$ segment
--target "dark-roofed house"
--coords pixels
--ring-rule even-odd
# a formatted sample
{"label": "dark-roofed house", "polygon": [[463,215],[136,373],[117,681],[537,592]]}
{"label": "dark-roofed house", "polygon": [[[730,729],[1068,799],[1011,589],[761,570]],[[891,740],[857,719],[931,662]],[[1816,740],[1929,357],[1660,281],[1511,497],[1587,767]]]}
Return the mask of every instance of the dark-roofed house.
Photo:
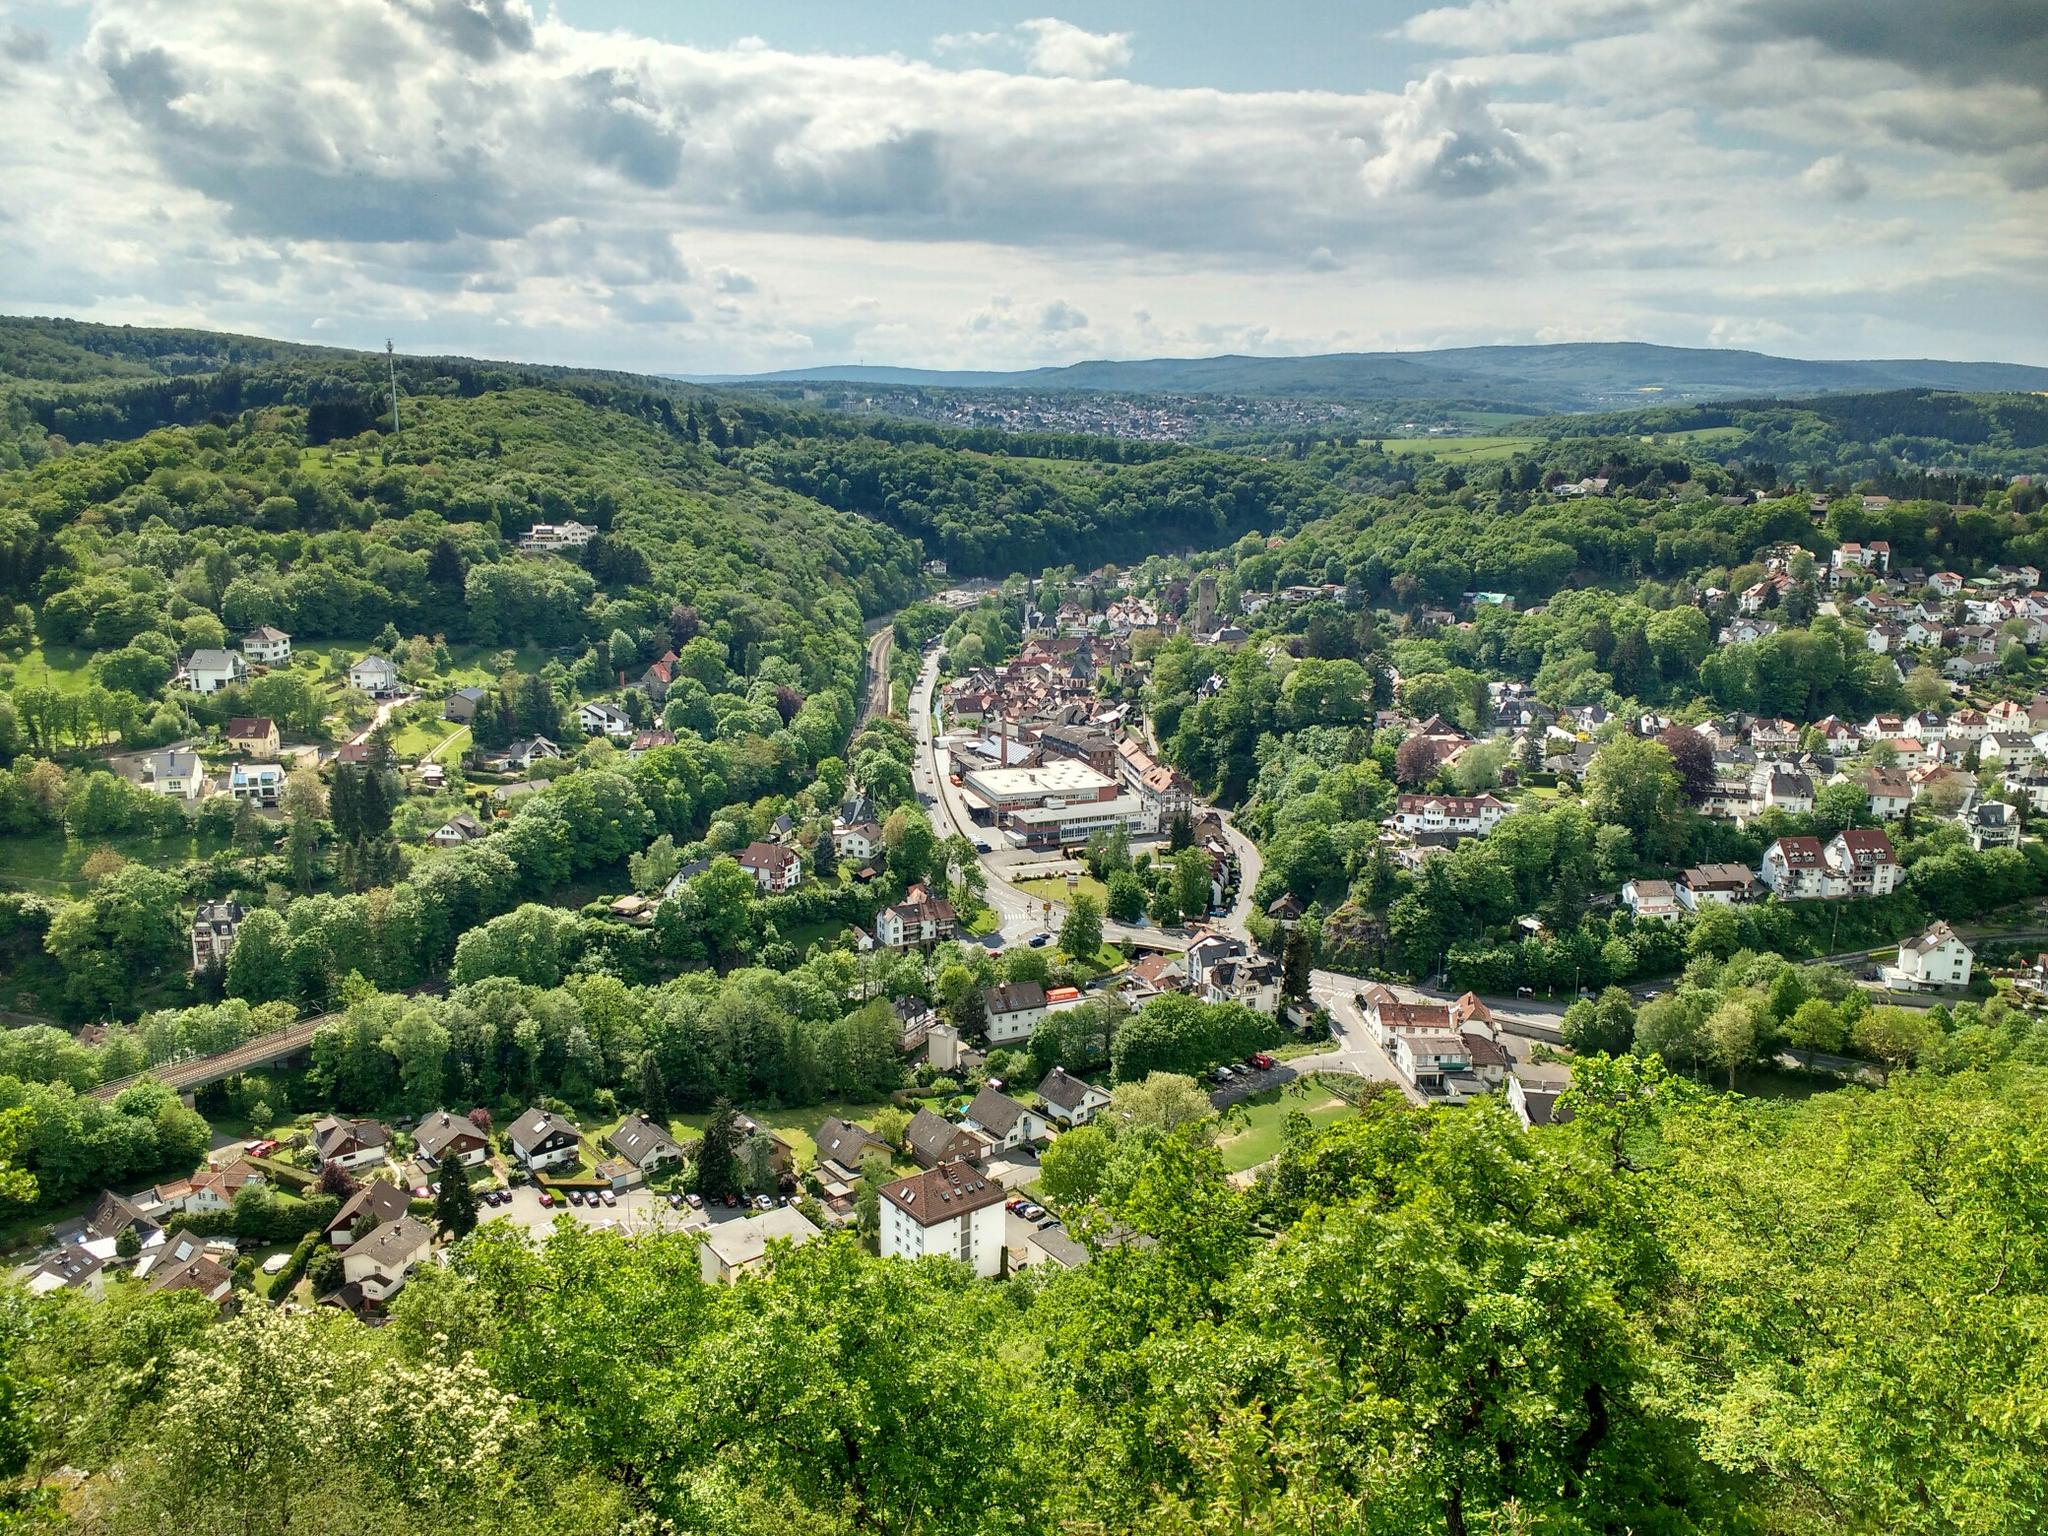
{"label": "dark-roofed house", "polygon": [[1791,836],[1778,839],[1764,853],[1759,871],[1760,881],[1784,900],[1818,899],[1826,894],[1828,868],[1824,849],[1818,838],[1811,836]]}
{"label": "dark-roofed house", "polygon": [[454,690],[446,697],[442,714],[444,720],[464,724],[473,722],[486,697],[486,691],[480,687],[465,687]]}
{"label": "dark-roofed house", "polygon": [[151,1267],[148,1287],[154,1292],[194,1291],[204,1296],[217,1307],[225,1310],[232,1299],[232,1273],[201,1239],[189,1233],[182,1233],[167,1244],[166,1250]]}
{"label": "dark-roofed house", "polygon": [[1010,1150],[1046,1140],[1049,1130],[1046,1120],[1033,1109],[990,1086],[985,1086],[975,1095],[962,1122],[969,1129],[979,1131],[994,1150]]}
{"label": "dark-roofed house", "polygon": [[993,1044],[1004,1044],[1029,1038],[1035,1028],[1046,1016],[1047,999],[1043,985],[1035,981],[1012,981],[984,990],[988,1040]]}
{"label": "dark-roofed house", "polygon": [[334,1162],[345,1168],[351,1169],[385,1161],[392,1138],[391,1129],[380,1121],[372,1119],[351,1120],[328,1116],[316,1122],[312,1129],[311,1148],[320,1162]]}
{"label": "dark-roofed house", "polygon": [[1038,1095],[1045,1107],[1047,1117],[1057,1124],[1070,1128],[1090,1123],[1111,1100],[1108,1092],[1055,1066],[1038,1085]]}
{"label": "dark-roofed house", "polygon": [[642,1115],[626,1116],[607,1138],[614,1151],[644,1174],[666,1163],[682,1161],[683,1148],[662,1126]]}
{"label": "dark-roofed house", "polygon": [[574,1164],[580,1155],[581,1133],[573,1121],[543,1109],[535,1108],[526,1112],[507,1131],[508,1142],[515,1157],[528,1169],[538,1170],[566,1163]]}
{"label": "dark-roofed house", "polygon": [[912,1118],[906,1130],[905,1141],[914,1159],[923,1167],[932,1168],[945,1161],[980,1157],[985,1145],[981,1138],[921,1107]]}
{"label": "dark-roofed house", "polygon": [[225,734],[226,743],[230,748],[260,759],[277,758],[281,748],[279,733],[274,721],[267,717],[235,717],[230,719]]}
{"label": "dark-roofed house", "polygon": [[367,1222],[368,1229],[373,1229],[406,1214],[409,1208],[410,1195],[403,1187],[384,1179],[371,1179],[343,1204],[324,1230],[328,1243],[339,1251],[353,1244],[356,1230]]}
{"label": "dark-roofed house", "polygon": [[884,1140],[865,1128],[835,1117],[826,1117],[815,1136],[820,1171],[847,1184],[860,1176],[862,1157],[868,1147],[878,1148],[886,1154],[891,1150]]}
{"label": "dark-roofed house", "polygon": [[983,1278],[993,1278],[1002,1271],[1005,1240],[1004,1187],[965,1160],[951,1160],[912,1176],[890,1181],[881,1190],[880,1251],[883,1257],[914,1259],[936,1255],[957,1259]]}
{"label": "dark-roofed house", "polygon": [[86,1217],[85,1230],[91,1238],[113,1239],[132,1226],[138,1229],[138,1236],[146,1238],[160,1229],[161,1224],[133,1201],[108,1189],[103,1192]]}
{"label": "dark-roofed house", "polygon": [[349,1246],[343,1256],[345,1281],[360,1287],[364,1301],[381,1305],[402,1288],[412,1268],[431,1251],[432,1229],[404,1214],[386,1222]]}
{"label": "dark-roofed house", "polygon": [[466,1166],[474,1166],[485,1161],[489,1153],[488,1136],[466,1116],[456,1116],[444,1110],[432,1113],[423,1119],[413,1133],[416,1153],[424,1163],[434,1167],[451,1157]]}

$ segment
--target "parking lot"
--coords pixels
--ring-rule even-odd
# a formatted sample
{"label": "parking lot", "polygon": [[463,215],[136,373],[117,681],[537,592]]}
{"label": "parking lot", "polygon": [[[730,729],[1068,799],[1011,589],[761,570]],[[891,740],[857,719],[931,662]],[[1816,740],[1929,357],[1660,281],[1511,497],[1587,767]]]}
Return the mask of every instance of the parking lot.
{"label": "parking lot", "polygon": [[479,1220],[507,1219],[525,1227],[535,1238],[544,1238],[563,1214],[592,1227],[617,1230],[631,1235],[651,1232],[699,1230],[719,1221],[737,1219],[749,1213],[749,1208],[696,1210],[686,1205],[679,1210],[671,1209],[666,1195],[638,1189],[616,1193],[614,1206],[573,1206],[557,1193],[552,1209],[541,1206],[538,1189],[529,1184],[510,1189],[511,1203],[479,1207]]}

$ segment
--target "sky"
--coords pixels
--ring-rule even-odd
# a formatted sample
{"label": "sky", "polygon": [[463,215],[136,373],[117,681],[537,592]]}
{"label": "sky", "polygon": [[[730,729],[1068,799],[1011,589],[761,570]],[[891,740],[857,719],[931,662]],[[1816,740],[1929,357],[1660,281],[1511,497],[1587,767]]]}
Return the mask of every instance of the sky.
{"label": "sky", "polygon": [[1637,340],[1820,357],[1944,357],[2048,364],[2048,0],[1261,0],[915,5],[902,0],[648,3],[609,0],[0,0],[0,311],[237,330],[300,340],[698,375],[856,362],[1004,370],[1106,357],[1290,354],[1521,342]]}

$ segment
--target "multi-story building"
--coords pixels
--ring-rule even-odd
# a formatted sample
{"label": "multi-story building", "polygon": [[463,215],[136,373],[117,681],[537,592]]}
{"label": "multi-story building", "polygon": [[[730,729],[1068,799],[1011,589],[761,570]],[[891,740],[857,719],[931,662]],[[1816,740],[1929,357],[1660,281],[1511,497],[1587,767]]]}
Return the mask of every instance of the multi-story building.
{"label": "multi-story building", "polygon": [[765,842],[756,841],[748,843],[736,857],[740,867],[753,877],[758,888],[765,893],[782,893],[795,889],[802,879],[802,860],[796,850]]}
{"label": "multi-story building", "polygon": [[241,648],[243,655],[251,662],[267,665],[277,665],[289,662],[292,654],[291,635],[268,625],[258,627],[243,637]]}
{"label": "multi-story building", "polygon": [[962,786],[971,810],[978,810],[1025,845],[1034,848],[1068,847],[1084,843],[1094,832],[1121,828],[1133,832],[1147,831],[1144,807],[1135,796],[1119,793],[1117,783],[1081,761],[1063,758],[1031,767],[973,768],[962,776]]}
{"label": "multi-story building", "polygon": [[245,913],[242,905],[229,901],[204,903],[197,909],[191,930],[192,968],[196,972],[225,966]]}
{"label": "multi-story building", "polygon": [[1410,836],[1427,835],[1482,836],[1491,831],[1508,812],[1508,806],[1488,793],[1469,797],[1452,795],[1402,794],[1397,797],[1392,824],[1397,831]]}
{"label": "multi-story building", "polygon": [[996,1278],[1003,1270],[1006,1192],[999,1183],[965,1161],[956,1159],[884,1185],[881,1191],[880,1251],[883,1257],[915,1259],[936,1255],[957,1259],[983,1278]]}

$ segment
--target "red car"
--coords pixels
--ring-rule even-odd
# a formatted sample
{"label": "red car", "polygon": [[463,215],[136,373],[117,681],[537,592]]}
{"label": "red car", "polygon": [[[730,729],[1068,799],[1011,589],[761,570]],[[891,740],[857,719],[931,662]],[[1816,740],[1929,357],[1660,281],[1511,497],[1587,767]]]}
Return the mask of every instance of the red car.
{"label": "red car", "polygon": [[1276,1065],[1275,1060],[1271,1055],[1262,1052],[1255,1053],[1251,1059],[1254,1065],[1261,1070],[1270,1070]]}
{"label": "red car", "polygon": [[553,1208],[555,1201],[551,1192],[542,1190],[538,1197],[540,1205],[544,1208]]}

